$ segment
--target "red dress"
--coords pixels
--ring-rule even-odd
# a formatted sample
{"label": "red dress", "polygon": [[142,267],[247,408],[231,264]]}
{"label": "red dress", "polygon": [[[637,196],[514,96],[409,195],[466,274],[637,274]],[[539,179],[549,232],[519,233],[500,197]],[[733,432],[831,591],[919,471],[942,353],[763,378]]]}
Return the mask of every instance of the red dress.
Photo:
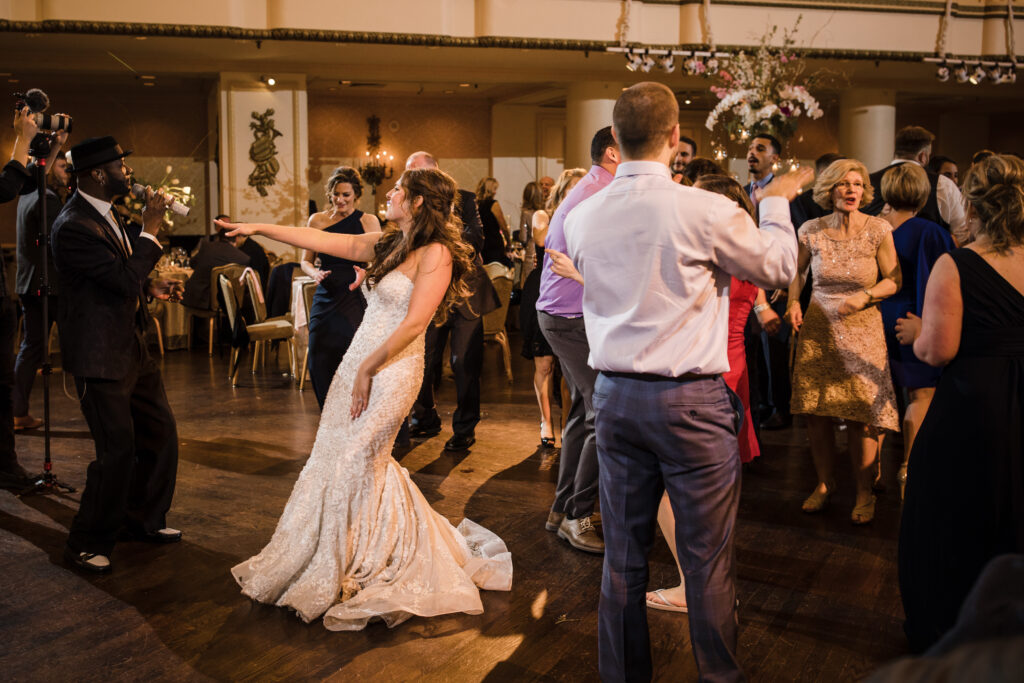
{"label": "red dress", "polygon": [[741,462],[746,463],[761,455],[754,428],[750,407],[749,383],[744,340],[744,329],[759,289],[753,284],[733,278],[731,280],[728,325],[728,341],[727,350],[730,370],[722,376],[724,381],[739,397],[744,408],[744,418],[738,438]]}

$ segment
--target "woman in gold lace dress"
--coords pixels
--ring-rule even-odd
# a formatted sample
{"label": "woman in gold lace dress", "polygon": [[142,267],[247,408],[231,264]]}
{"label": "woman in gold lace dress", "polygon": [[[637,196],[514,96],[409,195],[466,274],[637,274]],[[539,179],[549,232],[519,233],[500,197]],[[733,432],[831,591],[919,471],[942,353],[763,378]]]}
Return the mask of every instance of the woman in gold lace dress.
{"label": "woman in gold lace dress", "polygon": [[[803,504],[804,512],[820,512],[835,489],[834,467],[835,455],[834,425],[837,417],[846,421],[849,452],[855,475],[857,492],[851,522],[862,525],[873,520],[875,501],[871,488],[875,476],[879,430],[899,431],[899,421],[891,379],[881,315],[877,303],[899,291],[901,280],[898,258],[887,222],[858,211],[873,198],[866,167],[858,161],[846,158],[832,163],[817,179],[812,197],[832,214],[808,221],[799,228],[798,274],[790,288],[786,317],[798,335],[793,376],[792,412],[806,414],[812,455],[818,479],[816,488]],[[801,310],[799,297],[808,265],[813,272],[813,294],[805,316]]]}

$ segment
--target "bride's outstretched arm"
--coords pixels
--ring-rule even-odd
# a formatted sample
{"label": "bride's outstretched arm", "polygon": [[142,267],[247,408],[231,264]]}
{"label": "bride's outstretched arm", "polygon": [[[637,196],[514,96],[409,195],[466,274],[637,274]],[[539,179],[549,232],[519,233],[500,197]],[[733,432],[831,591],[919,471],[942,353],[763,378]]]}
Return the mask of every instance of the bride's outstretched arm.
{"label": "bride's outstretched arm", "polygon": [[324,253],[354,261],[364,262],[372,260],[374,253],[374,246],[383,234],[381,232],[365,233],[356,235],[332,233],[312,228],[252,223],[232,223],[216,219],[216,224],[231,231],[227,235],[262,235],[274,240],[319,253]]}
{"label": "bride's outstretched arm", "polygon": [[407,314],[392,334],[364,360],[357,372],[352,393],[351,415],[353,419],[359,416],[368,404],[373,374],[404,349],[426,329],[442,301],[451,279],[452,261],[449,251],[442,245],[435,243],[423,248],[414,278],[414,283]]}

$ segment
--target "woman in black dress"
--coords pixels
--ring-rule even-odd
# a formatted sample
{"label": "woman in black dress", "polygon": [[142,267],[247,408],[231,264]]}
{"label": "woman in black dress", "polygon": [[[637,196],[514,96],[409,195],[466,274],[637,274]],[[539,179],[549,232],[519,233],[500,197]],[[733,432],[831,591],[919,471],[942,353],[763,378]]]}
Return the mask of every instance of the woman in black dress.
{"label": "woman in black dress", "polygon": [[[348,289],[356,279],[355,267],[365,265],[327,254],[318,254],[305,249],[300,264],[303,272],[318,282],[308,323],[309,337],[309,371],[315,395],[322,410],[332,379],[361,321],[366,304],[360,291]],[[355,168],[343,166],[333,170],[326,186],[329,207],[311,216],[307,226],[333,233],[358,234],[381,231],[378,219],[357,209],[356,205],[362,193],[362,180]]]}
{"label": "woman in black dress", "polygon": [[497,180],[489,176],[480,180],[476,189],[476,199],[484,235],[484,244],[481,256],[484,263],[498,262],[507,267],[511,267],[511,260],[508,256],[508,227],[500,205],[495,197],[499,184]]}
{"label": "woman in black dress", "polygon": [[976,241],[939,258],[929,279],[921,318],[911,314],[899,320],[897,330],[902,344],[914,340],[914,353],[928,364],[945,367],[930,408],[912,448],[899,543],[899,581],[906,618],[905,629],[913,651],[925,651],[953,626],[963,601],[985,565],[998,554],[1024,552],[1024,338],[1024,162],[1013,156],[995,155],[971,168],[963,182],[968,225]]}
{"label": "woman in black dress", "polygon": [[540,433],[542,447],[554,447],[556,442],[552,425],[550,397],[554,375],[554,355],[537,322],[536,304],[539,297],[540,279],[544,256],[544,243],[550,220],[561,202],[575,185],[587,173],[583,168],[564,170],[552,191],[545,209],[538,209],[533,212],[530,243],[534,246],[536,267],[531,270],[524,282],[520,304],[520,324],[523,340],[522,356],[528,359],[533,359],[535,368],[534,387],[541,415]]}

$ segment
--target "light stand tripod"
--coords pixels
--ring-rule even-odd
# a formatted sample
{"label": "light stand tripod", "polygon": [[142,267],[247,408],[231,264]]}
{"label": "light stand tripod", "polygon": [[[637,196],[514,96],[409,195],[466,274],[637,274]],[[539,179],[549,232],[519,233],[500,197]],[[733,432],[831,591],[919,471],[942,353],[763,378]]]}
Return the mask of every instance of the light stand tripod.
{"label": "light stand tripod", "polygon": [[37,161],[34,168],[37,196],[38,229],[37,242],[40,252],[41,282],[39,292],[42,304],[42,319],[43,331],[42,338],[44,346],[42,367],[43,403],[44,464],[42,473],[34,477],[31,492],[38,493],[51,493],[58,489],[68,492],[75,492],[75,488],[60,481],[53,472],[51,456],[50,381],[52,370],[49,339],[50,335],[50,275],[49,271],[50,249],[50,237],[48,228],[46,196],[47,188],[46,184],[47,160],[51,151],[49,136],[40,133],[33,140],[30,147],[30,153]]}

